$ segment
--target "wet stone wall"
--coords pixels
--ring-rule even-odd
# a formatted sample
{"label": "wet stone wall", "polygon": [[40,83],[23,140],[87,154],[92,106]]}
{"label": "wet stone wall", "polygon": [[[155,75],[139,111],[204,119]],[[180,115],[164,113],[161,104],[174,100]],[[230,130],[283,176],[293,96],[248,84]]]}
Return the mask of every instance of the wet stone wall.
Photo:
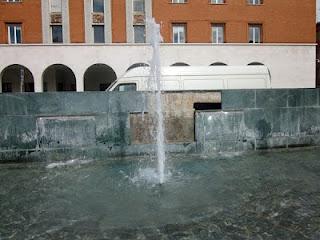
{"label": "wet stone wall", "polygon": [[[141,154],[154,152],[155,112],[154,98],[151,93],[133,92],[122,93],[88,92],[82,93],[60,92],[58,93],[44,93],[0,94],[0,161],[18,161],[26,159],[37,159],[41,160],[55,158],[59,159],[89,155],[94,157],[98,155],[105,156]],[[165,111],[164,115],[165,119],[167,150],[173,152],[195,151],[194,111],[193,106],[195,102],[221,102],[221,92],[187,92],[185,93],[165,93],[162,98]]]}
{"label": "wet stone wall", "polygon": [[230,90],[222,91],[222,110],[218,111],[196,112],[196,139],[198,147],[201,151],[211,152],[212,151],[238,151],[253,150],[273,148],[285,148],[320,145],[320,118],[319,89],[280,89],[278,90]]}
{"label": "wet stone wall", "polygon": [[[89,92],[81,93],[42,93],[0,94],[0,161],[41,160],[53,159],[58,160],[81,156],[100,157],[126,155],[147,154],[154,152],[155,113],[154,98],[150,93],[136,92],[122,93]],[[319,89],[283,89],[279,90],[228,90],[220,92],[178,92],[166,93],[162,96],[164,111],[167,151],[172,152],[196,152],[238,151],[320,145],[320,116]],[[220,109],[210,110],[194,110],[194,103],[222,103]]]}

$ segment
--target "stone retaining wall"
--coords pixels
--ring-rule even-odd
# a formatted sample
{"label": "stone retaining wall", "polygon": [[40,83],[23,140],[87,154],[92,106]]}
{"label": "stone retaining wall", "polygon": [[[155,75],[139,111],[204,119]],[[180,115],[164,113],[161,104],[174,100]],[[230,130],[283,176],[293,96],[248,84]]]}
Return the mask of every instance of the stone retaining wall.
{"label": "stone retaining wall", "polygon": [[236,151],[275,148],[281,148],[320,145],[320,116],[319,89],[282,89],[280,90],[230,90],[222,91],[222,111],[208,112],[196,112],[196,138],[199,148],[203,151],[215,151],[236,150]]}
{"label": "stone retaining wall", "polygon": [[[49,152],[67,152],[67,154],[89,152],[96,148],[106,156],[113,155],[126,155],[152,152],[154,140],[153,134],[155,118],[153,97],[151,93],[132,92],[122,93],[91,92],[81,93],[70,93],[0,94],[0,160],[17,160],[29,158],[33,159],[38,157],[40,153]],[[171,144],[167,150],[174,152],[189,151],[194,145],[194,111],[193,106],[194,102],[221,102],[221,92],[190,92],[182,93],[164,93],[163,98],[165,113],[167,143]]]}
{"label": "stone retaining wall", "polygon": [[[48,93],[0,94],[0,161],[41,160],[59,159],[83,156],[111,156],[145,154],[154,152],[154,136],[155,108],[152,93],[135,92],[121,93],[87,92],[85,93]],[[262,149],[320,145],[320,116],[319,89],[281,89],[277,90],[227,90],[219,92],[180,92],[164,93],[163,99],[167,149],[170,152],[197,152],[241,151]],[[221,109],[195,111],[193,103],[219,103],[223,103]]]}

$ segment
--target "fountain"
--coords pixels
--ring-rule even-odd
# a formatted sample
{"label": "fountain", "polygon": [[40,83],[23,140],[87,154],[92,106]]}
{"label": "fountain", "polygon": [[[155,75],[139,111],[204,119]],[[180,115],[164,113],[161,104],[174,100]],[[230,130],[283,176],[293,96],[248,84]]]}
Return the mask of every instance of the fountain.
{"label": "fountain", "polygon": [[161,78],[160,55],[160,44],[161,40],[160,29],[160,25],[156,23],[154,19],[148,20],[148,22],[150,29],[151,43],[153,52],[150,69],[150,85],[152,90],[155,95],[156,105],[156,113],[157,129],[156,127],[157,135],[157,155],[158,165],[159,183],[162,184],[165,182],[165,153],[164,134],[163,117],[161,95],[161,81],[160,83]]}

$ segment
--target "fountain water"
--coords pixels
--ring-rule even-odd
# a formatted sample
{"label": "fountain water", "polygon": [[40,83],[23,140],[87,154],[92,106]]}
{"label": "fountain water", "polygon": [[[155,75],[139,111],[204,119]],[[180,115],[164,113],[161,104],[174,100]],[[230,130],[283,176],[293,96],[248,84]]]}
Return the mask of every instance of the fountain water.
{"label": "fountain water", "polygon": [[151,42],[153,53],[150,68],[150,81],[153,91],[155,95],[156,105],[157,129],[157,152],[158,164],[159,184],[163,184],[165,180],[165,153],[164,134],[163,117],[161,95],[161,81],[160,83],[161,78],[160,55],[160,44],[161,40],[160,29],[160,25],[156,23],[154,19],[150,19],[148,22],[150,30]]}

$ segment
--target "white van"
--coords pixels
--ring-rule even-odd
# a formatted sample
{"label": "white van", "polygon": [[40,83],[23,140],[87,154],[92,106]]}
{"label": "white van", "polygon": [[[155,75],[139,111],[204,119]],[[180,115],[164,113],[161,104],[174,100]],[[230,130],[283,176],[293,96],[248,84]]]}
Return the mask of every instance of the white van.
{"label": "white van", "polygon": [[[266,66],[173,66],[169,67],[161,67],[161,90],[166,91],[181,91],[204,90],[240,89],[260,89],[271,88],[271,79],[269,71]],[[151,91],[150,76],[150,67],[138,67],[128,71],[120,78],[113,83],[106,91]]]}

